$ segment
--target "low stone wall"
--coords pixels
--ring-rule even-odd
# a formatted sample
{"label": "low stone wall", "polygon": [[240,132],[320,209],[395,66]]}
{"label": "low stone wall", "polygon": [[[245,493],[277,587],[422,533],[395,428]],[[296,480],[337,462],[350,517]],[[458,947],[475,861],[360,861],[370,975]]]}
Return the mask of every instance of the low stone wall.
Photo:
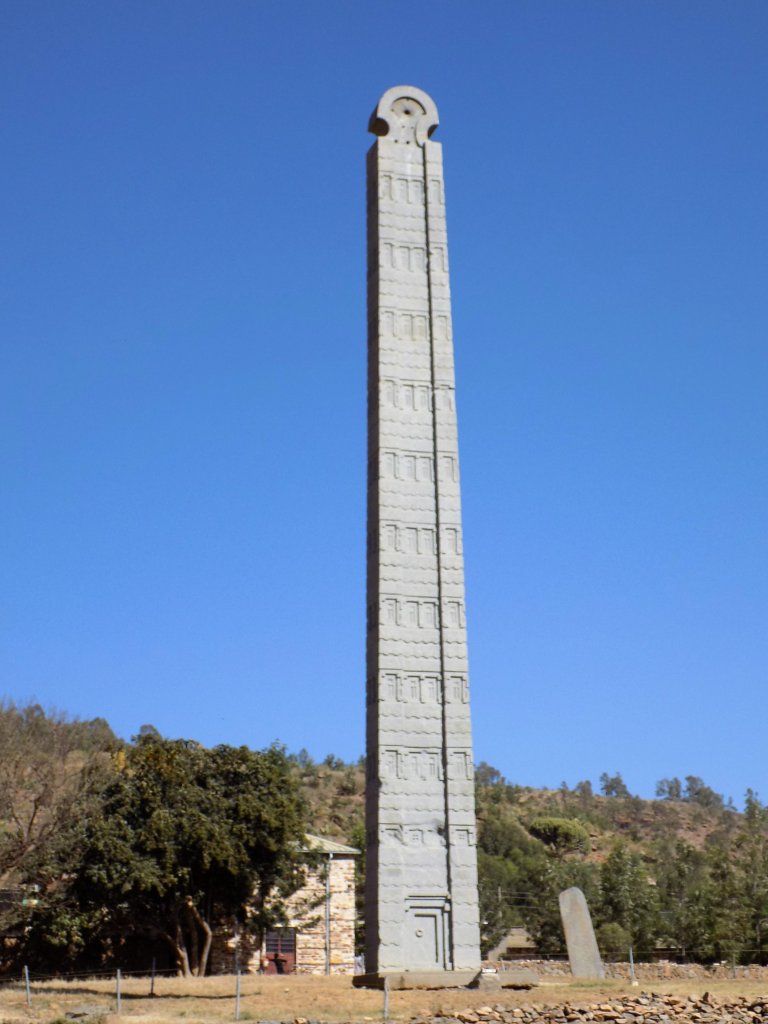
{"label": "low stone wall", "polygon": [[[635,965],[635,975],[639,981],[702,979],[745,979],[768,982],[768,967],[759,965],[739,965],[735,966],[724,964],[706,966],[695,964],[679,964],[668,962],[644,963]],[[629,979],[630,975],[629,965],[625,963],[605,965],[606,976],[610,978]]]}
{"label": "low stone wall", "polygon": [[[637,981],[651,981],[697,979],[745,979],[768,982],[768,966],[754,965],[733,966],[726,964],[719,964],[708,966],[697,964],[679,964],[666,961],[648,963],[636,963],[634,968]],[[551,978],[572,978],[568,960],[542,960],[526,959],[520,960],[495,962],[493,965],[502,975],[505,970],[528,968],[536,972],[540,977]],[[629,963],[604,963],[606,978],[623,979],[629,980],[630,975]]]}

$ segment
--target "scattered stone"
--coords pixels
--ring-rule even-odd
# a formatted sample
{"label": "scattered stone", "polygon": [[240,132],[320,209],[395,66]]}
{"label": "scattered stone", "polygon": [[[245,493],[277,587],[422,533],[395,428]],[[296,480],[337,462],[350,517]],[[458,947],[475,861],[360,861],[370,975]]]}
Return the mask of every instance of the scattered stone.
{"label": "scattered stone", "polygon": [[735,997],[729,1002],[721,1001],[708,993],[703,996],[680,997],[644,992],[637,995],[625,995],[601,1002],[579,1003],[574,1001],[557,1005],[545,1004],[512,1007],[501,1004],[488,1005],[451,1012],[441,1009],[409,1019],[401,1024],[578,1024],[590,1022],[597,1024],[768,1024],[768,997]]}

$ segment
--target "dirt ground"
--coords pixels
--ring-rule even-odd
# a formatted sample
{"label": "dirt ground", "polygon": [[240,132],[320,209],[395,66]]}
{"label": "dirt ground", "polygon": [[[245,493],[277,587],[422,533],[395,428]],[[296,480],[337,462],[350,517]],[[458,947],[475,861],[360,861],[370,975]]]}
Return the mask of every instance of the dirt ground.
{"label": "dirt ground", "polygon": [[[583,1003],[644,991],[682,995],[702,995],[706,990],[722,1001],[740,996],[767,996],[765,982],[712,981],[658,982],[632,989],[626,981],[587,982],[546,982],[529,991],[480,992],[464,990],[389,992],[389,1019],[395,1020],[453,1010],[497,1004],[511,1007],[529,1004]],[[292,1021],[301,1017],[314,1021],[381,1022],[383,1015],[383,992],[353,989],[349,977],[279,976],[244,976],[241,980],[241,1021]],[[155,998],[149,998],[149,979],[123,979],[121,1017],[131,1019],[132,1024],[159,1024],[182,1020],[191,1024],[214,1024],[235,1019],[235,977],[221,976],[198,979],[158,978],[155,983]],[[66,1013],[101,1014],[116,1024],[115,980],[111,979],[32,983],[32,1008],[26,1006],[24,987],[18,983],[0,982],[0,1023],[5,1024],[45,1024],[64,1019]]]}

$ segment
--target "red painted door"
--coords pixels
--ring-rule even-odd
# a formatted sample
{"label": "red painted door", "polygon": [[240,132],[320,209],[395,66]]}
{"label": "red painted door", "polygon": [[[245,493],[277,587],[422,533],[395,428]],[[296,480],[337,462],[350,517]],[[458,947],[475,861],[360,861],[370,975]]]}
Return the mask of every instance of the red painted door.
{"label": "red painted door", "polygon": [[265,942],[265,948],[268,974],[289,974],[295,972],[296,960],[296,929],[290,928],[273,929],[267,932]]}

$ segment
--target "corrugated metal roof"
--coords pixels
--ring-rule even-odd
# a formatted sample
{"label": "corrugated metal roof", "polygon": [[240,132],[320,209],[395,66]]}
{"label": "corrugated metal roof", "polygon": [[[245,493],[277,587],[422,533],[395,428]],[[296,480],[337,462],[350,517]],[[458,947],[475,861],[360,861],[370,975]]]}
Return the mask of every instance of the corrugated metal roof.
{"label": "corrugated metal roof", "polygon": [[307,849],[321,853],[354,856],[360,855],[360,850],[331,840],[326,838],[310,834],[305,834]]}

